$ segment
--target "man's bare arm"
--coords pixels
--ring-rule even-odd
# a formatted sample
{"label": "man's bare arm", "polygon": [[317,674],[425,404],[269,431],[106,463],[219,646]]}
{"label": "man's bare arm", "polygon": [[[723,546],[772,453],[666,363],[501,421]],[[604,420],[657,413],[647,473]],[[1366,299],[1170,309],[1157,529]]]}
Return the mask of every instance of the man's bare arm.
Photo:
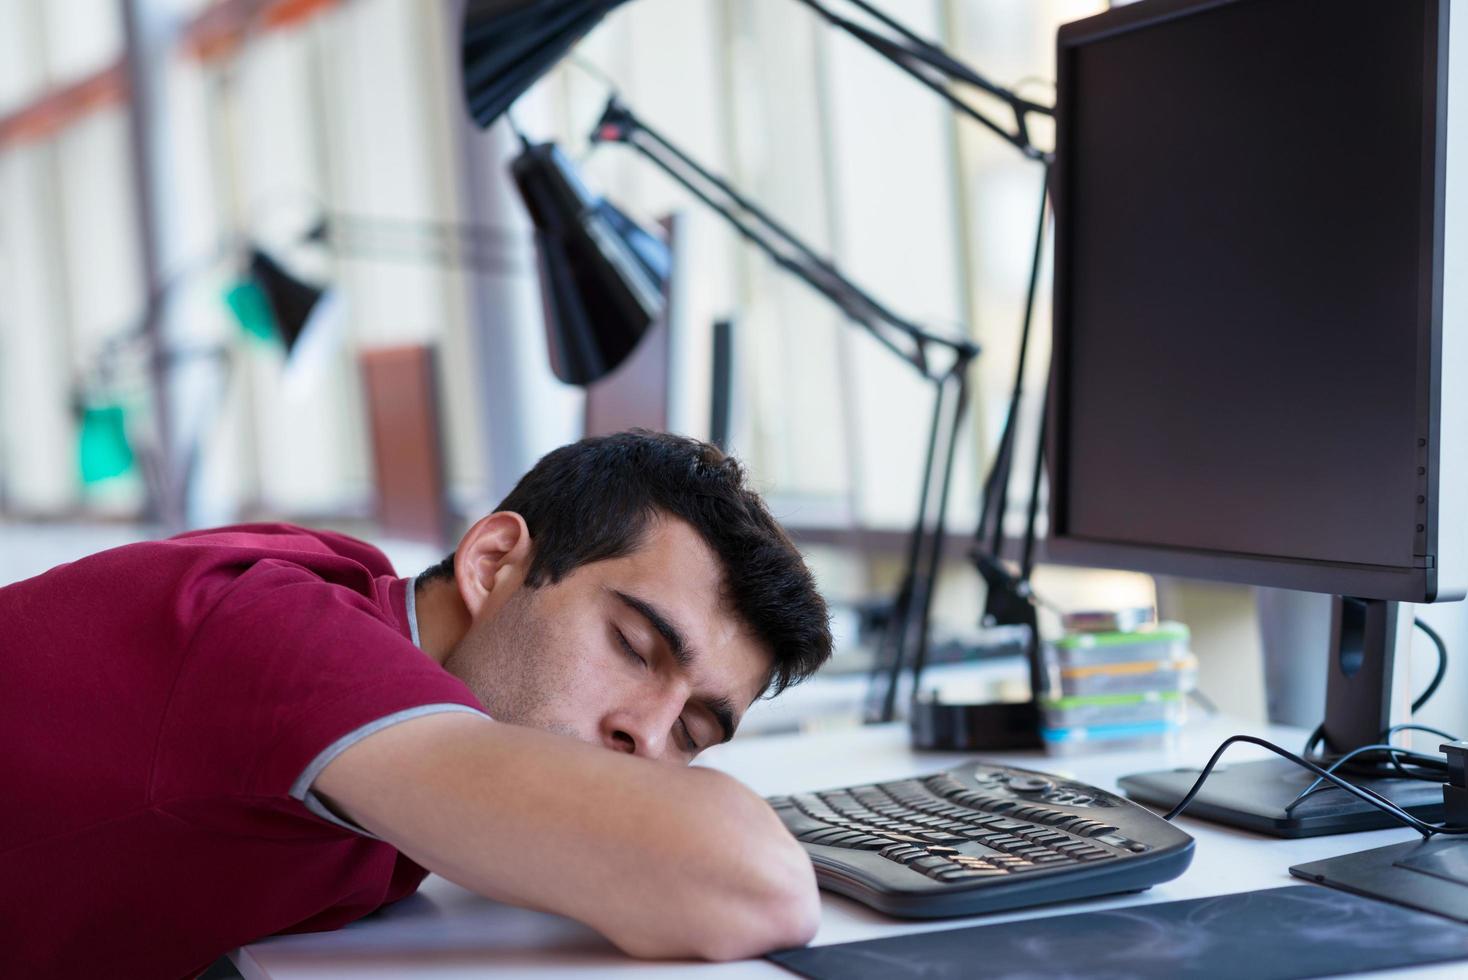
{"label": "man's bare arm", "polygon": [[429,870],[488,897],[567,915],[590,925],[630,955],[653,958],[696,957],[719,960],[746,957],[808,942],[819,923],[819,902],[810,861],[767,805],[736,780],[709,769],[673,767],[551,734],[460,713],[444,713],[404,722],[372,735],[343,752],[325,768],[313,786],[337,808]]}

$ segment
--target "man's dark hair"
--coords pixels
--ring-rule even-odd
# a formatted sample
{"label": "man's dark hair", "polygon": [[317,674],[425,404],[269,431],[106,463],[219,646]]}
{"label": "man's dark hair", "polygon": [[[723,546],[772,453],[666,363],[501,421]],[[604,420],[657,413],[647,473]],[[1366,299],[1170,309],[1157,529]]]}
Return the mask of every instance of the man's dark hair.
{"label": "man's dark hair", "polygon": [[[525,583],[532,587],[557,582],[581,565],[628,555],[637,550],[651,521],[665,515],[691,524],[716,555],[723,570],[724,600],[760,643],[774,654],[774,666],[768,686],[774,695],[815,672],[831,655],[830,614],[802,557],[755,492],[745,486],[740,463],[711,444],[671,434],[636,430],[586,439],[548,453],[519,482],[495,510],[517,512],[527,524],[534,547]],[[453,554],[418,578],[420,582],[453,577]]]}

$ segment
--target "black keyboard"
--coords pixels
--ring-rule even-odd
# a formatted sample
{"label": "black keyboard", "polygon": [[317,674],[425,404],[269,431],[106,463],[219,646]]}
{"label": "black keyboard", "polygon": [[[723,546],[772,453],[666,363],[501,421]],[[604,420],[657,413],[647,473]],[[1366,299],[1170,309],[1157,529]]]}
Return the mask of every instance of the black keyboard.
{"label": "black keyboard", "polygon": [[924,777],[771,798],[769,802],[812,857],[820,885],[896,917],[922,918],[967,915],[1144,889],[1179,876],[1192,861],[1193,838],[1141,806],[1097,788],[1037,771],[971,762],[951,770]]}

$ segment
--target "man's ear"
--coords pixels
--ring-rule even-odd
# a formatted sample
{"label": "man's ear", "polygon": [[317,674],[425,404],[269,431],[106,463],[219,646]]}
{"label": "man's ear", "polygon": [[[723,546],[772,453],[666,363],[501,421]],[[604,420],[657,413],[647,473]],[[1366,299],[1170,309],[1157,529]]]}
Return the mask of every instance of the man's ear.
{"label": "man's ear", "polygon": [[523,582],[529,569],[532,547],[531,536],[524,520],[517,512],[499,511],[482,518],[465,533],[456,550],[454,562],[454,573],[458,589],[472,619],[478,620],[483,610],[499,608]]}

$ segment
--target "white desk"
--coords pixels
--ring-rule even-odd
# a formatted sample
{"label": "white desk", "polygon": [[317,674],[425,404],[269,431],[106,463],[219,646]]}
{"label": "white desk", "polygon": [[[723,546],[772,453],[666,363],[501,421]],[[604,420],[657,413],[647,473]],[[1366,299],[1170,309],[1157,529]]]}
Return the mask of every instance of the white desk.
{"label": "white desk", "polygon": [[[442,980],[478,977],[646,976],[663,978],[694,975],[709,980],[792,976],[762,959],[723,964],[653,963],[626,958],[593,931],[562,917],[522,910],[483,899],[433,875],[416,895],[338,932],[273,938],[241,949],[230,955],[247,980],[362,980],[424,976]],[[891,919],[842,897],[823,892],[818,945],[1146,903],[1179,900],[1300,883],[1288,874],[1289,865],[1411,839],[1416,834],[1405,829],[1289,841],[1268,839],[1184,818],[1179,823],[1198,840],[1194,860],[1184,876],[1141,893],[978,917],[919,922]],[[908,748],[906,728],[894,725],[802,736],[792,735],[739,740],[706,753],[708,764],[738,777],[761,794],[772,795],[908,776],[939,770],[967,758],[956,754],[915,753]],[[1062,773],[1114,791],[1117,778],[1130,772],[1201,763],[1223,738],[1243,730],[1234,723],[1214,719],[1190,726],[1178,750],[1051,758],[1034,752],[988,755],[1003,762]],[[1279,728],[1256,732],[1288,748],[1303,744],[1304,732]],[[1413,977],[1464,977],[1466,966],[1461,963],[1409,971]],[[1268,755],[1256,746],[1236,745],[1224,762]]]}

